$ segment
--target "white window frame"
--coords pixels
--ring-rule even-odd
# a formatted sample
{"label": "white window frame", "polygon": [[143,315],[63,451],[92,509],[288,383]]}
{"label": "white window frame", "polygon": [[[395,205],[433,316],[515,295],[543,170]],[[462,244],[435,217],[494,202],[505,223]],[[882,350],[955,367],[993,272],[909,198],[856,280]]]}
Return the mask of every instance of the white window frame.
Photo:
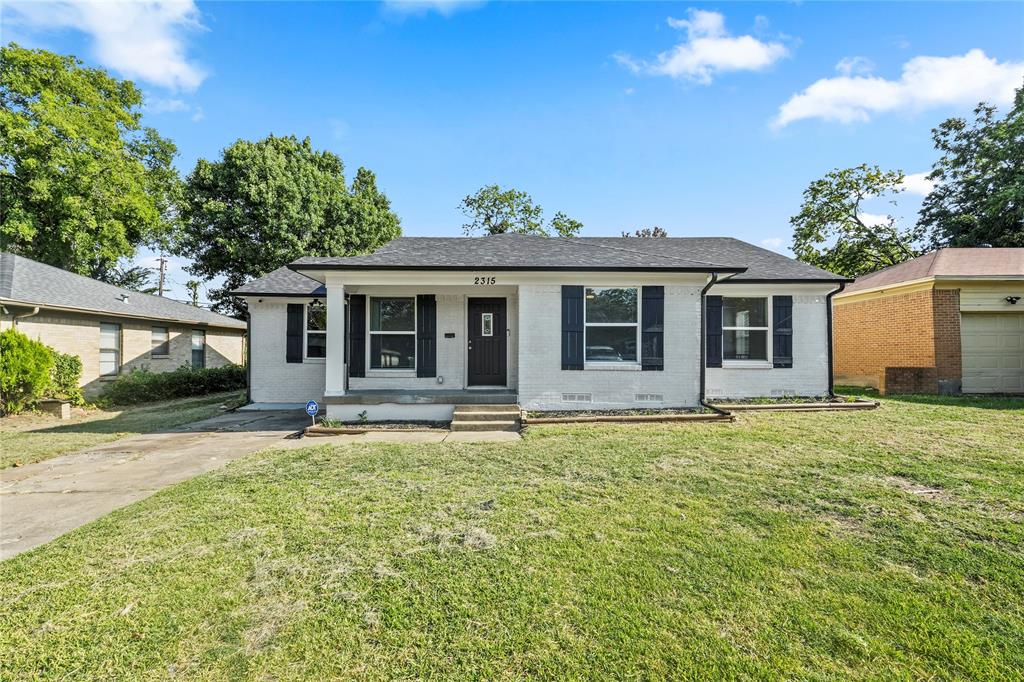
{"label": "white window frame", "polygon": [[[418,303],[416,295],[370,295],[368,299],[366,309],[366,329],[370,337],[366,345],[366,371],[375,373],[380,372],[405,374],[416,373],[419,359],[415,341],[416,331],[418,327]],[[372,367],[372,338],[374,334],[383,335],[391,335],[400,334],[414,336],[413,353],[414,362],[412,368],[386,367]],[[372,330],[372,313],[373,307],[372,303],[374,299],[411,299],[413,303],[414,318],[412,331],[394,331]]]}
{"label": "white window frame", "polygon": [[[583,319],[584,337],[583,341],[584,369],[607,369],[632,370],[641,368],[641,351],[642,289],[641,285],[615,285],[611,286],[591,285],[584,285]],[[619,323],[597,322],[592,323],[587,320],[587,302],[586,293],[587,289],[631,289],[636,292],[637,310],[635,323]],[[587,360],[587,331],[590,326],[597,327],[636,327],[636,361]]]}
{"label": "white window frame", "polygon": [[[171,337],[170,332],[170,328],[166,326],[151,326],[151,346],[150,357],[153,359],[165,359],[170,357],[170,343]],[[153,345],[153,342],[156,330],[163,330],[165,334],[165,340],[160,345],[166,345],[166,352],[162,353],[156,352],[157,346]]]}
{"label": "white window frame", "polygon": [[[326,363],[326,338],[327,334],[326,327],[323,331],[309,330],[309,312],[313,304],[308,302],[304,307],[303,332],[303,357],[304,361],[312,363]],[[308,339],[311,334],[314,335],[323,335],[325,342],[325,357],[312,357],[308,355]],[[326,317],[326,305],[322,304],[324,309]]]}
{"label": "white window frame", "polygon": [[195,347],[195,339],[197,333],[202,335],[202,356],[203,360],[201,369],[207,368],[207,353],[208,343],[206,330],[202,329],[192,328],[190,334],[190,345],[189,364],[193,369],[197,369],[194,362],[194,354],[197,349]]}
{"label": "white window frame", "polygon": [[[773,296],[766,294],[740,294],[729,296],[723,296],[722,357],[723,367],[746,368],[773,368],[773,336],[772,332],[773,324],[772,316],[773,306]],[[766,359],[725,359],[725,331],[761,331],[766,331]],[[730,298],[735,299],[739,298],[764,299],[766,308],[765,314],[766,326],[724,326],[724,315],[725,301]]]}
{"label": "white window frame", "polygon": [[[123,332],[122,324],[118,323],[100,322],[100,328],[99,351],[100,379],[114,379],[119,375],[122,364]],[[105,348],[103,345],[103,326],[116,327],[116,348]],[[103,354],[106,352],[111,352],[115,353],[115,370],[111,373],[102,373]]]}

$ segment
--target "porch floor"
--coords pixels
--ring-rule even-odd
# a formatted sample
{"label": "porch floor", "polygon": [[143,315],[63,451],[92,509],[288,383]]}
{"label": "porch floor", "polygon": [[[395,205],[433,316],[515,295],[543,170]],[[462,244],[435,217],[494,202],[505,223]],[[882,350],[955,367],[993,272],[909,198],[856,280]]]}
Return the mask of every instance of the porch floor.
{"label": "porch floor", "polygon": [[344,396],[324,396],[323,404],[344,405],[411,404],[472,405],[477,404],[516,404],[518,400],[517,392],[509,389],[429,389],[423,390],[363,389],[348,390]]}

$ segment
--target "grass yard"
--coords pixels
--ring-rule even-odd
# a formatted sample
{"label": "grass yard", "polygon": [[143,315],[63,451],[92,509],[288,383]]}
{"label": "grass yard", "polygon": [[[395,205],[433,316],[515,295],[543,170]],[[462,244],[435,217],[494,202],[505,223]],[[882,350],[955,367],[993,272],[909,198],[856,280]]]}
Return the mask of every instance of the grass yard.
{"label": "grass yard", "polygon": [[742,414],[734,424],[532,426],[522,443],[328,446],[258,453],[142,501],[0,566],[0,678],[155,679],[472,679],[783,678],[1020,679],[1024,666],[1024,400],[919,399],[887,400],[873,412]]}
{"label": "grass yard", "polygon": [[30,413],[0,418],[0,470],[16,464],[24,465],[142,433],[150,433],[176,427],[220,414],[220,405],[236,405],[244,402],[244,392],[231,392],[199,397],[152,403],[115,410],[92,408],[66,422],[45,414]]}

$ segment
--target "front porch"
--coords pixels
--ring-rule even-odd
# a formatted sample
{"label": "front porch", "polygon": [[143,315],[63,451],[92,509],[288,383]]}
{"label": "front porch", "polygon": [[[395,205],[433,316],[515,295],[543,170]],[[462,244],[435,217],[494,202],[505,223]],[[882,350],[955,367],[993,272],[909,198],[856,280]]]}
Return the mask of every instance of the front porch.
{"label": "front porch", "polygon": [[323,402],[327,405],[380,405],[385,404],[418,405],[510,405],[517,404],[518,396],[514,391],[506,389],[356,389],[339,396],[326,396]]}

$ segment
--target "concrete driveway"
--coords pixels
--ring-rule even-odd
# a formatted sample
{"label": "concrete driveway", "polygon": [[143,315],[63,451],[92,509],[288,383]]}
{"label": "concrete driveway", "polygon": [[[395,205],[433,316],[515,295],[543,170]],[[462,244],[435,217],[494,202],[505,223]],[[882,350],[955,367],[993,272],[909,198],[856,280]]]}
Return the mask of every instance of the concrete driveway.
{"label": "concrete driveway", "polygon": [[170,431],[130,437],[87,450],[0,472],[0,561],[38,546],[114,510],[146,497],[165,487],[222,466],[232,460],[261,449],[277,444],[309,423],[309,417],[299,410],[288,411],[248,412],[241,411],[222,415]]}

